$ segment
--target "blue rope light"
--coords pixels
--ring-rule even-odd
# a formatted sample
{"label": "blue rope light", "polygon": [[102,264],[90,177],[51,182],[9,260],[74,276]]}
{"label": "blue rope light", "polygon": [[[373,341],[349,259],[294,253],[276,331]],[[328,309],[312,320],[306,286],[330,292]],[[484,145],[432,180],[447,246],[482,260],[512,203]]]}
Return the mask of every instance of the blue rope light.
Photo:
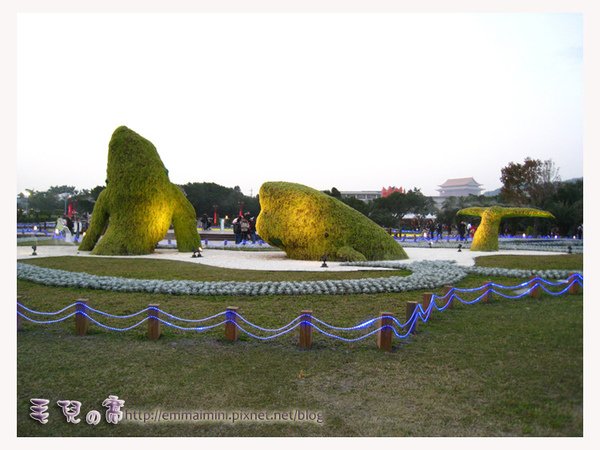
{"label": "blue rope light", "polygon": [[137,327],[149,319],[149,317],[144,318],[135,324],[131,326],[122,328],[112,327],[99,322],[84,312],[78,310],[75,314],[80,314],[88,318],[92,322],[102,328],[107,329],[111,331],[115,331],[120,332],[128,331]]}
{"label": "blue rope light", "polygon": [[40,315],[47,315],[47,316],[60,314],[61,313],[71,308],[77,304],[75,303],[69,305],[58,311],[52,312],[43,312],[34,310],[29,308],[25,306],[21,303],[17,301],[17,306],[21,307],[21,308],[30,313]]}
{"label": "blue rope light", "polygon": [[[583,276],[576,272],[565,282],[553,282],[537,277],[514,286],[507,286],[491,282],[476,288],[452,288],[443,296],[432,295],[428,308],[425,311],[419,302],[410,317],[404,324],[391,314],[370,319],[351,327],[338,327],[327,323],[309,314],[302,314],[280,328],[267,328],[261,327],[249,321],[235,311],[223,311],[212,316],[199,319],[187,319],[170,314],[154,306],[150,306],[140,311],[127,315],[114,315],[92,308],[81,302],[74,303],[58,311],[52,312],[42,312],[31,309],[18,302],[17,306],[32,314],[47,315],[56,315],[62,313],[75,306],[84,305],[83,310],[74,311],[66,316],[55,320],[41,321],[30,318],[17,309],[17,314],[24,319],[37,324],[50,324],[62,322],[75,315],[80,314],[87,318],[93,323],[107,330],[122,332],[133,329],[150,319],[154,319],[169,327],[184,331],[204,332],[228,323],[232,323],[243,333],[255,339],[266,341],[271,340],[289,333],[301,325],[310,326],[325,336],[346,342],[354,342],[362,340],[384,329],[391,329],[397,338],[404,339],[412,332],[420,319],[424,324],[429,320],[434,309],[441,312],[448,308],[451,302],[456,299],[463,304],[471,305],[481,301],[487,294],[494,294],[506,299],[519,299],[528,295],[538,287],[551,296],[559,296],[564,294],[576,284],[582,286]],[[162,314],[169,318],[185,322],[205,322],[225,315],[226,319],[216,324],[200,327],[183,327],[172,323],[157,316],[149,315],[133,325],[121,328],[109,326],[98,321],[89,315],[86,311],[99,314],[113,319],[125,319],[134,317],[146,312],[151,311]],[[348,338],[325,331],[314,323],[304,320],[309,316],[314,322],[332,330],[347,332],[361,330],[372,326],[381,319],[390,319],[397,327],[384,325],[364,335],[353,338]],[[236,317],[246,324],[255,329],[268,333],[275,333],[268,336],[259,336],[248,331],[235,321]],[[464,300],[454,292],[477,292],[483,289],[488,289],[473,300]],[[505,294],[494,289],[514,290],[528,286],[526,290],[520,294],[512,295]],[[547,288],[544,283],[554,287],[567,285],[564,289],[554,292]],[[437,304],[437,299],[447,301],[442,307]],[[409,329],[403,335],[397,329]]]}
{"label": "blue rope light", "polygon": [[490,293],[498,295],[506,299],[519,299],[530,294],[532,290],[533,290],[538,286],[537,284],[532,286],[528,289],[522,293],[513,296],[505,294],[501,292],[499,292],[493,289],[491,289]]}
{"label": "blue rope light", "polygon": [[288,327],[292,325],[297,321],[308,314],[304,314],[297,317],[284,326],[275,329],[265,328],[261,327],[249,321],[242,316],[238,313],[234,311],[228,311],[231,315],[236,317],[240,319],[245,323],[253,328],[266,332],[278,332],[288,328]]}
{"label": "blue rope light", "polygon": [[309,322],[305,322],[305,324],[309,325],[317,331],[326,336],[335,339],[346,342],[354,342],[362,340],[366,338],[375,334],[381,330],[385,328],[390,328],[395,332],[394,328],[388,325],[383,326],[376,329],[364,335],[354,338],[347,338],[340,336],[332,334],[328,332]]}
{"label": "blue rope light", "polygon": [[18,311],[17,310],[17,314],[21,317],[33,323],[40,324],[51,324],[61,322],[75,315],[76,313],[77,312],[72,312],[72,313],[62,318],[53,320],[43,321],[36,320],[29,317]]}
{"label": "blue rope light", "polygon": [[[323,321],[315,317],[312,318],[315,322],[320,324],[327,328],[339,331],[353,331],[369,327],[379,320],[379,318],[370,319],[364,322],[352,327],[340,327],[334,326]],[[382,316],[385,317],[392,317],[392,319],[396,319],[392,316]]]}
{"label": "blue rope light", "polygon": [[115,315],[111,314],[98,310],[86,305],[84,309],[91,311],[91,312],[99,314],[106,317],[118,319],[126,319],[130,318],[135,317],[152,309],[151,307],[148,307],[135,313],[134,313],[127,315]]}
{"label": "blue rope light", "polygon": [[203,327],[185,327],[179,326],[164,320],[159,317],[150,316],[147,318],[152,318],[157,320],[161,323],[169,327],[184,331],[194,331],[201,332],[209,330],[215,328],[224,324],[229,321],[225,320],[219,323]]}
{"label": "blue rope light", "polygon": [[155,308],[157,307],[153,307],[150,309],[157,311],[162,314],[171,319],[190,323],[199,323],[211,320],[223,315],[227,312],[223,311],[212,316],[199,319],[188,319],[176,316],[168,313],[160,309]]}
{"label": "blue rope light", "polygon": [[259,336],[252,333],[246,330],[242,327],[236,322],[231,320],[228,320],[224,322],[232,323],[241,331],[247,335],[253,338],[264,341],[273,339],[289,333],[302,324],[309,324],[310,322],[305,321],[296,323],[293,327],[275,334],[270,336]]}

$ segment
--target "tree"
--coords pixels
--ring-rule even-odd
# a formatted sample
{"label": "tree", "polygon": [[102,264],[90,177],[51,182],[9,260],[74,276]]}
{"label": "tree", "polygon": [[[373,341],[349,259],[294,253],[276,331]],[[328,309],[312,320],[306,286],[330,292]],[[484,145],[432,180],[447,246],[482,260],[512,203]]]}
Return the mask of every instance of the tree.
{"label": "tree", "polygon": [[390,217],[381,211],[386,211],[393,219],[393,224],[383,226],[400,226],[403,218],[407,213],[412,213],[418,216],[424,216],[429,213],[434,213],[436,210],[433,200],[428,197],[424,196],[418,188],[414,188],[404,193],[400,192],[395,192],[386,197],[379,198],[373,201],[373,210],[371,216],[374,221],[376,217],[380,220],[384,218],[387,223]]}
{"label": "tree", "polygon": [[501,177],[500,179],[503,184],[500,194],[500,198],[503,203],[520,206],[525,205],[535,206],[541,208],[545,207],[545,203],[556,191],[557,184],[560,180],[556,166],[551,159],[544,161],[527,157],[523,164],[511,162],[505,167],[501,169]]}

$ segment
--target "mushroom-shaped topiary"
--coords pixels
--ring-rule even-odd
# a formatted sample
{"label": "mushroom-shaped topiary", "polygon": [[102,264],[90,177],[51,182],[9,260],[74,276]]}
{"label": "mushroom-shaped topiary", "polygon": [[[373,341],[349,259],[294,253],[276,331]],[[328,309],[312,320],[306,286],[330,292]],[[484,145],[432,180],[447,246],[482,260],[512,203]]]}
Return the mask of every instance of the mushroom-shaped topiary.
{"label": "mushroom-shaped topiary", "polygon": [[196,218],[194,209],[180,189],[169,181],[168,174],[154,145],[149,141],[126,127],[122,126],[115,130],[109,144],[107,172],[107,186],[100,194],[95,205],[90,226],[85,235],[79,248],[100,255],[135,255],[152,253],[157,243],[165,237],[172,222],[179,251],[193,251],[199,248],[200,241],[196,225]]}
{"label": "mushroom-shaped topiary", "polygon": [[475,233],[471,247],[472,251],[498,251],[498,238],[500,223],[503,218],[525,217],[540,218],[555,218],[552,214],[546,211],[530,208],[493,206],[488,208],[480,207],[472,207],[459,210],[456,215],[476,216],[481,217],[481,222]]}
{"label": "mushroom-shaped topiary", "polygon": [[262,185],[259,192],[261,211],[257,219],[256,227],[259,235],[268,243],[284,250],[290,258],[297,259],[318,260],[325,255],[330,260],[360,261],[365,260],[399,260],[408,258],[401,246],[382,228],[362,214],[339,200],[309,187],[299,184],[287,182],[267,182]]}

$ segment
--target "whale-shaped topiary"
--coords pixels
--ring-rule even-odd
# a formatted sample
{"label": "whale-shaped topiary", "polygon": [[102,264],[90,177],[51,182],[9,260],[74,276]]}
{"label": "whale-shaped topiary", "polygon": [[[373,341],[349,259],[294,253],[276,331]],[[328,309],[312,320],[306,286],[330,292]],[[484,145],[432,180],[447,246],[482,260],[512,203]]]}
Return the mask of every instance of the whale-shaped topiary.
{"label": "whale-shaped topiary", "polygon": [[456,215],[476,216],[481,217],[481,222],[473,237],[473,241],[470,248],[473,251],[498,251],[498,238],[500,223],[503,218],[525,217],[540,218],[555,218],[552,214],[546,211],[531,208],[513,207],[504,207],[494,206],[489,208],[479,207],[472,207],[459,210]]}
{"label": "whale-shaped topiary", "polygon": [[268,243],[284,250],[289,257],[295,259],[318,260],[325,256],[330,260],[358,261],[365,260],[397,260],[409,258],[404,250],[385,230],[362,214],[337,199],[304,185],[287,182],[266,182],[260,187],[259,196],[261,210],[256,223],[257,233]]}
{"label": "whale-shaped topiary", "polygon": [[152,253],[157,243],[165,237],[171,223],[173,224],[177,245],[179,251],[193,251],[199,248],[200,242],[196,221],[195,210],[180,189],[169,181],[168,174],[154,145],[150,141],[124,126],[115,129],[109,144],[107,171],[107,186],[100,194],[94,207],[90,225],[80,245],[79,250],[92,250],[92,254],[105,255],[135,255]]}

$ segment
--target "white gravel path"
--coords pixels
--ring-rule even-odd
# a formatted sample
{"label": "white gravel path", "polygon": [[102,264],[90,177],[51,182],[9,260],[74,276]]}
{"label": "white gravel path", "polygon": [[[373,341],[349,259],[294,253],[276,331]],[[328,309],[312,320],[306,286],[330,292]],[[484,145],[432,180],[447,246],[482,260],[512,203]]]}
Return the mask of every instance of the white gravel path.
{"label": "white gravel path", "polygon": [[[304,261],[288,259],[283,251],[241,251],[204,249],[202,258],[192,258],[190,253],[180,253],[176,250],[166,249],[157,249],[154,254],[139,256],[131,256],[127,258],[150,258],[183,261],[194,264],[204,264],[218,267],[249,270],[284,271],[345,271],[370,270],[364,267],[343,266],[338,262],[327,262],[328,268],[321,268],[321,261]],[[561,253],[552,252],[513,250],[504,250],[497,252],[473,252],[469,250],[458,251],[454,249],[404,248],[410,259],[402,262],[410,263],[415,261],[436,260],[454,261],[461,266],[474,266],[474,258],[478,256],[501,255],[556,255]],[[78,251],[76,246],[38,246],[37,251],[37,256],[32,256],[32,249],[28,246],[17,246],[17,259],[24,261],[31,258],[65,256],[96,257],[88,252]],[[382,270],[380,267],[373,270]]]}

